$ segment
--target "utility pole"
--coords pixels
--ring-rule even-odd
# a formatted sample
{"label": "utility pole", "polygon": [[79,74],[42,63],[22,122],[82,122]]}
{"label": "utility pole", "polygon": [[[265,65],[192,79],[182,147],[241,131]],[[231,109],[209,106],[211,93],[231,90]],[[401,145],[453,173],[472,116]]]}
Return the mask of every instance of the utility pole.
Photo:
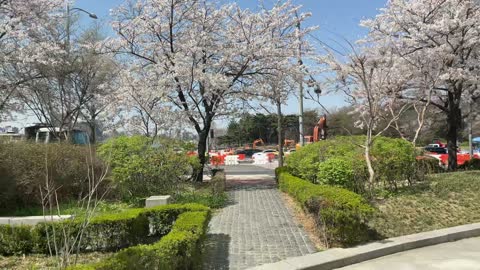
{"label": "utility pole", "polygon": [[473,119],[472,102],[471,98],[469,101],[469,105],[468,128],[469,146],[469,153],[471,160],[473,157]]}
{"label": "utility pole", "polygon": [[66,1],[65,2],[66,6],[65,11],[66,9],[66,45],[65,43],[67,55],[69,54],[70,50],[70,13],[70,4],[68,0]]}
{"label": "utility pole", "polygon": [[[304,146],[305,142],[304,141],[304,125],[303,120],[304,116],[303,99],[304,90],[303,87],[303,76],[300,76],[299,81],[299,142],[301,146]],[[296,14],[298,19],[297,26],[297,36],[299,44],[298,53],[298,63],[300,67],[301,69],[303,65],[302,56],[302,46],[300,33],[301,29],[301,25],[300,20],[298,14]]]}

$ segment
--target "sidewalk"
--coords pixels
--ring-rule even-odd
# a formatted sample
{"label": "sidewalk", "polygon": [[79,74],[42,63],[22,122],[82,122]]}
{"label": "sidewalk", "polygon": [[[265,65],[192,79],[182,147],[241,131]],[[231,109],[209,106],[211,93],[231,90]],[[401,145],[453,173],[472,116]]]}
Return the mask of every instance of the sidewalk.
{"label": "sidewalk", "polygon": [[302,227],[295,223],[292,215],[285,206],[280,194],[272,177],[252,179],[249,175],[248,180],[241,177],[237,180],[228,181],[231,204],[224,208],[214,215],[210,223],[209,237],[206,247],[207,252],[205,265],[205,269],[244,269],[255,266],[279,261],[291,257],[301,256],[315,252],[313,245],[308,238]]}

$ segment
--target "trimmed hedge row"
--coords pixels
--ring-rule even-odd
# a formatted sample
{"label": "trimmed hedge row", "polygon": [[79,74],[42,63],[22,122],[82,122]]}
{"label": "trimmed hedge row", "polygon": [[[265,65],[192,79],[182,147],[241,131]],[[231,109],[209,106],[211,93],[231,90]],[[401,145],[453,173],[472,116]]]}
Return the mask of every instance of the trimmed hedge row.
{"label": "trimmed hedge row", "polygon": [[[181,213],[193,211],[208,211],[209,208],[196,204],[187,204],[183,205],[167,205],[144,209],[130,209],[120,213],[110,214],[103,214],[92,218],[83,231],[81,252],[102,251],[116,251],[123,248],[144,243],[150,243],[167,234],[171,229],[174,222]],[[81,229],[85,225],[82,216],[76,219],[59,222],[52,222],[40,223],[35,226],[20,226],[0,225],[0,254],[5,255],[37,253],[49,253],[49,249],[48,240],[53,238],[54,234],[57,243],[63,243],[64,231],[72,239],[78,236]]]}
{"label": "trimmed hedge row", "polygon": [[124,249],[109,258],[98,263],[86,265],[80,265],[69,267],[68,270],[123,270],[136,269],[140,270],[155,269],[169,270],[192,269],[197,269],[201,264],[201,253],[203,249],[203,241],[206,236],[210,215],[210,211],[195,211],[182,213],[175,222],[171,231],[157,242],[151,245],[140,245]]}
{"label": "trimmed hedge row", "polygon": [[345,246],[352,245],[369,240],[373,237],[372,232],[367,225],[367,221],[373,214],[375,210],[360,195],[345,189],[333,186],[312,184],[310,181],[303,180],[288,173],[285,168],[278,168],[276,172],[279,183],[279,188],[292,196],[301,204],[304,209],[315,217],[317,224],[325,232],[328,243],[335,245],[338,244]]}

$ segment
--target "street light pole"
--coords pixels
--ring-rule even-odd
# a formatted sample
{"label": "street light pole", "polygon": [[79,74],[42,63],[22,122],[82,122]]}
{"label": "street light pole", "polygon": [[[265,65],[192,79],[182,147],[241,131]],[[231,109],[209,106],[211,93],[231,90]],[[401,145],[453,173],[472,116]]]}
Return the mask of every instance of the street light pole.
{"label": "street light pole", "polygon": [[66,19],[66,48],[67,54],[69,54],[70,48],[70,20],[71,12],[74,11],[79,11],[89,15],[90,18],[94,19],[98,19],[97,15],[80,8],[70,8],[70,4],[68,0],[65,1]]}

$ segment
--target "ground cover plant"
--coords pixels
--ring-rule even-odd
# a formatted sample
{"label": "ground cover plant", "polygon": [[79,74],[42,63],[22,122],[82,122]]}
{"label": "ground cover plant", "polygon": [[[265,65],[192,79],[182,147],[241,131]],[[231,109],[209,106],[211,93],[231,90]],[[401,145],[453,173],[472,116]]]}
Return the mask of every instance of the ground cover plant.
{"label": "ground cover plant", "polygon": [[369,225],[385,238],[392,237],[439,229],[465,224],[480,222],[480,171],[468,171],[462,172],[435,174],[428,176],[429,181],[423,185],[412,188],[405,189],[386,198],[374,202],[375,207],[378,209],[377,214],[370,220]]}

